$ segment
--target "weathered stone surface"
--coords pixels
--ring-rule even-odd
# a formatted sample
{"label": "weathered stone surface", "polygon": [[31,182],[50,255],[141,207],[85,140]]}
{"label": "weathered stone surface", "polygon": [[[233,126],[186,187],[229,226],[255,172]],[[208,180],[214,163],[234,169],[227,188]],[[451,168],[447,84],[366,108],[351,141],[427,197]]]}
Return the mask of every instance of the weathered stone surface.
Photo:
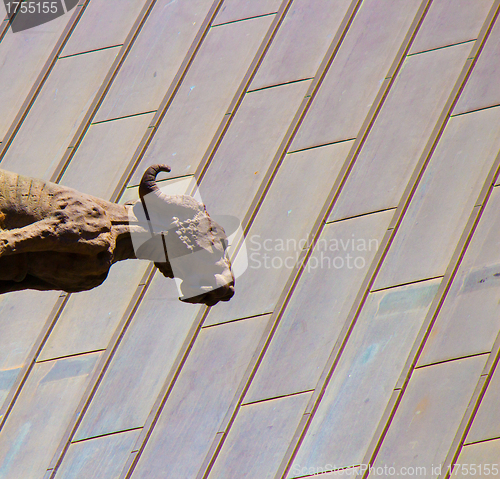
{"label": "weathered stone surface", "polygon": [[170,170],[165,165],[155,165],[146,170],[140,185],[140,200],[126,205],[114,204],[57,184],[21,176],[0,169],[0,293],[29,289],[77,292],[94,288],[104,281],[112,264],[121,260],[138,258],[152,260],[165,277],[182,279],[180,300],[211,305],[230,299],[234,292],[234,279],[226,253],[227,238],[223,229],[210,218],[204,206],[188,195],[167,196],[158,189],[155,179],[159,171]]}

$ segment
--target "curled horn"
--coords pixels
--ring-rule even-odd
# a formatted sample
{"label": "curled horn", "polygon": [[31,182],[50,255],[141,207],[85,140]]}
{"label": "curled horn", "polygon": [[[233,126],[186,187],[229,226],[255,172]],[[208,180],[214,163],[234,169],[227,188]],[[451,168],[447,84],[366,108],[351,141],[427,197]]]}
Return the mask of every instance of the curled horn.
{"label": "curled horn", "polygon": [[154,193],[157,197],[161,199],[164,195],[159,189],[156,182],[156,177],[160,171],[168,172],[172,171],[170,167],[166,165],[152,165],[144,173],[139,186],[139,197],[144,204],[144,197],[150,193]]}

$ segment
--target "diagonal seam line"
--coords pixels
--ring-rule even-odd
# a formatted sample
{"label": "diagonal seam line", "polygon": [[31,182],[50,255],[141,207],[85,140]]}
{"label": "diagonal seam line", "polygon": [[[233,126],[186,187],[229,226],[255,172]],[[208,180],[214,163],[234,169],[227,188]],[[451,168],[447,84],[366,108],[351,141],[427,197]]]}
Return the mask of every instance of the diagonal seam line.
{"label": "diagonal seam line", "polygon": [[[445,472],[440,475],[439,479],[445,479],[451,475],[452,467],[457,459],[464,445],[467,434],[470,429],[490,381],[500,358],[500,332],[499,332],[489,355],[487,363],[473,393],[471,401],[461,422],[454,440],[443,464]],[[486,207],[495,183],[499,176],[500,172],[500,151],[496,158],[488,178],[492,177],[492,181],[486,181],[482,191],[478,197],[482,204],[481,207],[474,207],[477,211],[475,220],[461,253],[460,259],[455,269],[457,271],[461,261],[476,229],[482,215]]]}
{"label": "diagonal seam line", "polygon": [[201,182],[207,171],[217,151],[245,96],[249,86],[262,62],[282,23],[288,11],[293,0],[283,0],[278,12],[270,26],[249,67],[228,108],[226,113],[204,155],[194,175],[198,182]]}
{"label": "diagonal seam line", "polygon": [[264,14],[256,15],[240,19],[228,21],[226,22],[213,24],[212,27],[215,28],[220,26],[224,26],[230,24],[243,22],[249,20],[251,20],[268,16],[276,15],[279,12],[270,12]]}
{"label": "diagonal seam line", "polygon": [[[0,43],[2,42],[9,28],[11,22],[8,13],[2,23],[2,25],[0,28]],[[14,19],[17,12],[13,14],[13,19]]]}
{"label": "diagonal seam line", "polygon": [[70,163],[89,128],[99,108],[102,104],[106,95],[109,91],[122,66],[125,61],[150,14],[157,0],[149,0],[144,6],[133,25],[103,81],[84,117],[63,156],[51,177],[51,181],[56,183],[60,181]]}
{"label": "diagonal seam line", "polygon": [[7,32],[9,27],[14,20],[19,11],[18,7],[15,12],[12,15],[12,20],[11,17],[10,19],[8,13],[6,16],[2,23],[4,24],[0,27],[0,42],[2,42]]}
{"label": "diagonal seam line", "polygon": [[54,478],[62,462],[75,434],[77,429],[81,423],[86,412],[113,358],[115,353],[123,338],[153,278],[154,274],[154,269],[151,263],[147,268],[123,316],[112,337],[106,350],[96,366],[77,408],[71,419],[67,428],[53,456],[48,468],[52,470],[50,478]]}
{"label": "diagonal seam line", "polygon": [[500,331],[496,339],[489,359],[490,365],[486,364],[487,373],[479,378],[464,416],[458,428],[457,433],[443,464],[443,469],[445,472],[440,475],[438,479],[447,479],[452,475],[454,467],[464,445],[465,440],[474,420],[499,361],[500,357]]}
{"label": "diagonal seam line", "polygon": [[[30,93],[21,110],[21,114],[27,102],[31,101],[22,118],[18,123],[14,134],[8,135],[8,142],[3,144],[0,154],[0,161],[17,132],[29,109],[41,90],[59,55],[85,10],[88,0],[82,6],[78,6],[52,52],[50,57]],[[6,411],[0,424],[1,429],[14,405],[29,374],[41,350],[68,300],[71,295],[66,295],[61,304],[58,303],[49,317],[47,325],[39,336],[30,354],[26,367],[18,384],[13,387],[10,401],[7,401]],[[79,413],[80,408],[86,409],[89,404],[80,405],[72,419],[63,439],[59,445],[49,467],[52,471],[51,478],[55,475],[69,445],[69,441],[65,442],[67,437],[72,437],[83,416]],[[130,321],[122,320],[119,327],[125,322],[124,326],[109,354],[105,354],[102,361],[98,364],[93,377],[97,376],[97,385],[103,377],[98,375],[101,365],[103,369],[103,375]],[[142,299],[140,292],[144,293],[152,277],[151,266],[147,269],[147,275],[140,283],[131,301],[133,312],[139,306],[133,302],[137,299]],[[89,387],[81,400],[85,403],[87,391],[93,396],[96,390]],[[131,308],[130,304],[125,313],[124,319]],[[20,118],[19,114],[14,123]],[[94,383],[91,379],[90,386]],[[9,131],[13,130],[13,125]],[[105,362],[107,357],[109,361]]]}
{"label": "diagonal seam line", "polygon": [[[19,112],[1,144],[0,151],[0,163],[8,149],[28,112],[43,86],[55,63],[58,56],[85,10],[89,0],[86,0],[82,6],[76,8],[51,53],[23,104]],[[37,357],[46,341],[65,305],[68,299],[68,295],[64,294],[59,297],[50,313],[46,322],[37,338],[26,359],[26,361],[15,384],[11,387],[10,391],[0,411],[0,430],[2,429],[33,367]],[[6,31],[5,29],[2,34],[4,35]]]}
{"label": "diagonal seam line", "polygon": [[0,162],[2,161],[8,149],[13,141],[44,85],[48,77],[55,65],[59,55],[62,51],[68,39],[74,30],[84,12],[90,0],[86,0],[81,6],[77,5],[74,12],[69,20],[55,46],[49,56],[20,109],[3,140],[0,150]]}
{"label": "diagonal seam line", "polygon": [[149,127],[141,140],[123,174],[111,198],[119,198],[132,178],[132,176],[139,165],[157,130],[161,122],[165,116],[184,80],[197,54],[209,31],[211,23],[217,14],[224,0],[215,0],[191,45],[187,54],[172,81],[160,105],[153,118]]}
{"label": "diagonal seam line", "polygon": [[[363,461],[367,464],[373,464],[408,384],[413,369],[436,317],[442,305],[463,255],[466,247],[471,238],[466,234],[467,230],[473,234],[474,223],[478,221],[478,217],[474,217],[474,209],[462,236],[434,300],[427,314],[422,327],[395,389],[396,398],[389,403],[384,413]],[[416,184],[420,179],[445,126],[438,127],[440,122],[446,123],[450,117],[449,115],[457,101],[474,67],[491,30],[494,21],[498,14],[500,1],[496,0],[481,32],[476,41],[474,60],[467,60],[456,84],[448,101],[448,108],[443,109],[448,114],[443,114],[435,128],[436,133],[432,135],[428,145],[424,151],[405,193],[409,195],[406,205],[402,204],[398,205],[399,215],[394,221],[394,232],[396,231],[408,206],[411,196],[416,188]],[[388,241],[385,247],[386,251],[390,245]],[[450,97],[455,93],[455,98]],[[394,237],[392,231],[390,237]],[[455,263],[456,269],[452,267]]]}
{"label": "diagonal seam line", "polygon": [[[337,181],[327,203],[323,209],[323,214],[319,217],[315,226],[316,234],[311,236],[312,240],[307,243],[311,245],[309,251],[305,253],[295,277],[295,281],[290,286],[291,291],[296,284],[310,255],[328,216],[345,183],[354,163],[383,104],[392,86],[415,36],[429,8],[430,1],[424,1],[421,5],[391,68],[390,68],[387,82],[381,89],[378,96],[361,129],[361,135],[352,149],[340,175],[341,179]],[[308,418],[302,430],[298,429],[282,463],[276,478],[286,475],[306,433],[315,411],[324,393],[326,387],[341,354],[361,308],[366,295],[358,296],[350,313],[343,332],[345,332],[344,341],[340,340],[335,346],[330,359],[319,383],[323,380],[323,385],[313,396],[306,411]],[[377,270],[372,267],[367,276],[372,272],[376,274]],[[374,259],[374,264],[377,264],[377,255]],[[286,307],[286,298],[283,302],[283,307]]]}
{"label": "diagonal seam line", "polygon": [[[200,330],[203,322],[210,309],[207,307],[193,326],[194,331],[188,335],[184,345],[177,359],[178,365],[174,365],[169,376],[165,382],[141,435],[136,444],[137,454],[130,458],[122,472],[120,478],[129,478],[132,474],[148,441],[154,426],[158,420],[164,406],[177,379]],[[220,126],[216,134],[219,138],[212,150],[213,141],[201,161],[202,168],[205,172],[216,149],[226,131],[233,116],[241,102],[247,88],[272,40],[285,15],[292,0],[285,0],[256,54],[244,79],[230,105],[229,110],[233,115],[225,115],[222,128]],[[149,144],[156,130],[173,98],[174,93],[167,94],[163,102],[163,108],[159,109],[158,119],[154,121],[155,127],[148,138],[143,140],[136,152],[135,157],[130,166],[130,171],[127,177],[129,179]],[[212,16],[212,20],[222,3],[219,2]],[[202,180],[202,173],[198,177],[198,185]]]}
{"label": "diagonal seam line", "polygon": [[7,420],[22,390],[35,364],[36,359],[43,348],[63,309],[68,300],[69,295],[65,294],[59,296],[49,316],[28,355],[18,375],[15,383],[10,389],[9,393],[0,409],[0,432]]}
{"label": "diagonal seam line", "polygon": [[[255,196],[249,208],[250,213],[246,215],[242,222],[244,233],[248,231],[273,181],[291,143],[297,131],[325,77],[356,14],[361,2],[354,0],[348,10],[313,80],[287,131]],[[216,437],[197,475],[197,479],[207,478],[222,447],[229,431],[235,419],[244,396],[267,349],[281,317],[280,308],[277,308],[278,313],[271,316],[268,325],[243,377],[232,404],[229,409],[223,422],[224,434],[220,437]]]}
{"label": "diagonal seam line", "polygon": [[[243,396],[255,373],[255,369],[259,364],[276,329],[280,318],[286,306],[306,260],[309,258],[305,252],[306,256],[299,259],[298,264],[301,265],[298,269],[293,271],[289,281],[285,287],[284,293],[278,302],[277,311],[270,321],[269,333],[267,332],[264,333],[263,346],[259,345],[260,353],[254,366],[249,379],[242,393]],[[406,47],[399,51],[396,58],[400,57],[390,69],[392,80],[388,82],[382,95],[377,98],[379,105],[369,113],[373,112],[373,116],[365,127],[365,135],[359,143],[361,145],[375,119],[376,116],[380,110],[381,106],[387,95],[388,90],[393,83],[395,77],[402,63],[405,54],[409,47],[409,42]],[[249,227],[254,216],[255,218],[256,210],[260,202],[258,198],[263,196],[267,191],[279,165],[277,158],[279,158],[279,152],[274,159],[274,163],[268,171],[266,185],[266,180],[262,181],[264,185],[257,194],[255,199],[252,205],[254,208],[253,214],[249,218],[245,218],[244,223],[246,223],[246,231]],[[324,224],[325,214],[323,210],[322,213],[317,221],[313,230],[317,230],[317,236],[311,235],[317,239]],[[229,413],[231,417],[228,421],[227,431],[229,429],[237,414],[238,404],[237,404],[234,411]],[[205,478],[209,472],[212,465],[215,460],[215,458],[206,466],[207,470],[203,477]],[[224,437],[219,442],[214,454],[215,456],[223,445]],[[326,212],[326,218],[331,208],[333,201],[329,198],[327,211]],[[344,179],[345,180],[350,170],[349,168],[345,168]],[[356,9],[359,5],[357,1],[355,9],[351,9],[351,13],[355,13]],[[337,188],[339,191],[345,182],[344,180]],[[288,133],[295,131],[292,124]],[[314,246],[314,242],[308,242],[311,246],[310,252]],[[353,155],[350,159],[352,165],[355,156]],[[286,143],[286,138],[280,147],[281,149]],[[410,40],[414,37],[415,32],[410,36]],[[326,70],[321,73],[326,76]],[[284,468],[282,463],[280,469]],[[265,337],[266,333],[268,334],[267,339]],[[198,475],[198,479],[203,476]],[[352,150],[356,151],[355,146]],[[334,59],[331,57],[330,62]],[[326,65],[330,65],[327,61]],[[417,26],[420,24],[417,21]],[[279,471],[278,475],[282,474]],[[353,15],[351,19],[352,22]],[[359,145],[358,152],[360,147]]]}
{"label": "diagonal seam line", "polygon": [[[96,368],[95,372],[65,433],[48,468],[53,470],[49,477],[53,478],[62,462],[77,429],[83,419],[85,413],[90,406],[92,400],[131,321],[154,276],[156,270],[150,263],[143,278],[140,282],[126,312],[117,328],[103,357]],[[75,137],[80,133],[79,140],[75,146],[63,159],[59,166],[57,174],[59,180],[72,158],[74,152],[81,141],[103,99],[109,88],[112,81],[116,76],[119,67],[123,63],[125,56],[131,49],[131,44],[137,37],[157,0],[150,0],[143,8],[132,28],[119,55],[123,53],[120,64],[118,57],[114,62],[98,93]],[[111,197],[111,201],[115,201],[122,193],[126,186],[126,182],[120,186],[120,184]],[[200,30],[206,29],[206,21],[200,26]],[[221,6],[222,0],[216,0],[217,8]],[[140,451],[134,457],[137,461],[140,455]],[[192,47],[187,54],[193,56]],[[125,180],[123,175],[121,181]],[[199,33],[196,38],[199,39]]]}
{"label": "diagonal seam line", "polygon": [[[185,362],[197,338],[204,320],[210,310],[209,306],[200,309],[187,336],[167,377],[148,417],[134,448],[136,452],[129,458],[121,472],[120,478],[129,478],[132,474],[152,433],[154,427],[159,419],[164,406],[175,384]],[[164,98],[148,130],[142,140],[121,180],[122,186],[116,189],[113,195],[118,197],[123,191],[143,156],[182,83],[202,44],[208,33],[211,24],[221,7],[223,0],[215,0],[204,21],[171,85]]]}

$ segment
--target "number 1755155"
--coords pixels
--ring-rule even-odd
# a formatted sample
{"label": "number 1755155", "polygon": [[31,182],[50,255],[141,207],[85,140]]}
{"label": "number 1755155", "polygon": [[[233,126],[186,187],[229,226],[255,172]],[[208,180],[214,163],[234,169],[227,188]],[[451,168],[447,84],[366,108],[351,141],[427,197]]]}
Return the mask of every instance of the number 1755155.
{"label": "number 1755155", "polygon": [[22,13],[58,13],[59,6],[59,2],[55,1],[29,1],[25,2],[17,1],[7,2],[5,4],[9,15],[17,12]]}

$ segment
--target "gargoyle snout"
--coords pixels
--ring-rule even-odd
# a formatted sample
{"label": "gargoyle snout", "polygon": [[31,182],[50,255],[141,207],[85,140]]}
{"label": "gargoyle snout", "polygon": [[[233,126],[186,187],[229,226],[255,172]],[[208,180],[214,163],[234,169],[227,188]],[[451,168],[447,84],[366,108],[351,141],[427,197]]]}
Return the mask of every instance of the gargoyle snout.
{"label": "gargoyle snout", "polygon": [[229,262],[224,261],[226,268],[222,271],[215,274],[197,275],[190,275],[187,280],[183,281],[180,287],[182,294],[181,301],[191,303],[202,303],[208,306],[212,306],[221,301],[228,301],[234,296],[234,286],[235,280],[230,268]]}

